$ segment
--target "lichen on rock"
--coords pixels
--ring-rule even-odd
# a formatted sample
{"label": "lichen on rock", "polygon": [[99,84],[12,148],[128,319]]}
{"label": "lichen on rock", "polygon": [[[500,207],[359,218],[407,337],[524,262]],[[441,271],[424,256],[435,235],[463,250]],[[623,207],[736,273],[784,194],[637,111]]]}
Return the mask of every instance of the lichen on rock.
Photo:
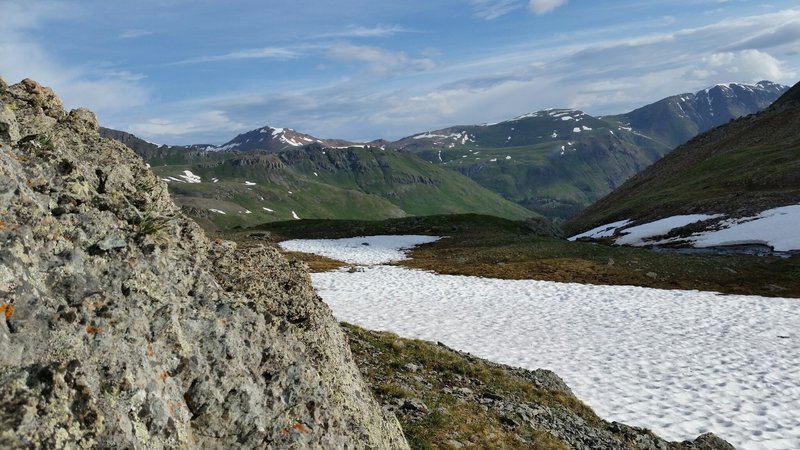
{"label": "lichen on rock", "polygon": [[141,159],[121,144],[99,137],[95,115],[83,108],[66,113],[56,94],[29,79],[11,86],[0,80],[0,299],[10,313],[0,315],[0,448],[408,448],[396,419],[381,410],[362,380],[340,328],[312,288],[306,271],[265,247],[240,248],[229,242],[211,240],[171,202],[165,184],[149,171]]}

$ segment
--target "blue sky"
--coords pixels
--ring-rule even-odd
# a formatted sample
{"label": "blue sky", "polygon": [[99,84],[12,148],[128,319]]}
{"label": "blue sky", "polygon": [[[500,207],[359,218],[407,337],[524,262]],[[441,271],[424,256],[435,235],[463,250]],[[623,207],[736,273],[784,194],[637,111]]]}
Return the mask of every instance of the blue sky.
{"label": "blue sky", "polygon": [[222,0],[0,0],[4,26],[0,29],[0,75],[10,84],[28,76],[55,89],[68,107],[87,106],[96,112],[103,125],[132,132],[158,144],[223,143],[238,133],[266,125],[288,127],[320,137],[357,140],[392,139],[445,126],[499,121],[548,107],[574,107],[595,115],[623,112],[672,94],[698,90],[720,82],[753,82],[766,79],[793,85],[800,77],[800,7],[795,0],[406,0],[402,2],[368,0],[296,0],[290,1]]}

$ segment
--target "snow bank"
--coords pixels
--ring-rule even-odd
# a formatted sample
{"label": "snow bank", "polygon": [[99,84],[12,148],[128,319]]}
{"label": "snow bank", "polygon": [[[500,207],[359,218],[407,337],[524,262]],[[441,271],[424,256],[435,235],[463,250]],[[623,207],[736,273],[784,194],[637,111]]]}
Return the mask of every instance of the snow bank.
{"label": "snow bank", "polygon": [[695,247],[704,247],[747,244],[762,244],[771,246],[776,251],[783,251],[800,250],[800,204],[772,209],[763,212],[757,216],[743,219],[725,221],[726,228],[720,230],[694,234],[692,238]]}

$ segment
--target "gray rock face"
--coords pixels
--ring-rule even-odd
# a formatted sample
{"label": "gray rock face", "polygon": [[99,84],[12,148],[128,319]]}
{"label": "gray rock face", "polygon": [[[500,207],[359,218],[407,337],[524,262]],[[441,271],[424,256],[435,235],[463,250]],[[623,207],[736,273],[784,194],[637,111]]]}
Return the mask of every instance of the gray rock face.
{"label": "gray rock face", "polygon": [[238,248],[230,242],[212,241],[170,201],[166,188],[130,149],[98,136],[95,116],[85,109],[66,113],[53,92],[28,79],[10,87],[0,80],[0,349],[0,448],[408,448],[395,416],[385,415],[364,384],[341,331],[325,304],[315,295],[304,268],[287,262],[274,250],[260,247]]}

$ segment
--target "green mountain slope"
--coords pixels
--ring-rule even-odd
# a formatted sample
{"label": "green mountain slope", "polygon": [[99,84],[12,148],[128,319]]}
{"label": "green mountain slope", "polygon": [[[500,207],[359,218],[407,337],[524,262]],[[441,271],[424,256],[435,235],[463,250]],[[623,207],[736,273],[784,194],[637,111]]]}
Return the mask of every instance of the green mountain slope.
{"label": "green mountain slope", "polygon": [[796,85],[762,113],[741,118],[699,136],[674,151],[654,165],[631,179],[618,189],[567,223],[565,228],[571,233],[582,231],[604,224],[626,219],[649,220],[681,214],[707,213],[721,213],[737,217],[744,217],[772,208],[800,202],[800,108],[800,85]]}
{"label": "green mountain slope", "polygon": [[275,153],[253,152],[189,152],[183,160],[161,165],[152,164],[152,170],[168,182],[174,199],[204,226],[219,228],[295,219],[375,219],[436,214],[479,213],[514,219],[529,218],[536,214],[480,186],[470,179],[452,171],[434,165],[406,152],[389,151],[374,147],[338,149],[325,148],[320,145],[311,145],[303,148]]}
{"label": "green mountain slope", "polygon": [[549,218],[565,220],[620,185],[625,180],[653,163],[669,151],[669,147],[625,127],[613,124],[576,110],[554,109],[534,113],[496,124],[452,128],[419,134],[395,142],[390,146],[416,152],[421,157],[436,164],[461,172],[485,187]]}

